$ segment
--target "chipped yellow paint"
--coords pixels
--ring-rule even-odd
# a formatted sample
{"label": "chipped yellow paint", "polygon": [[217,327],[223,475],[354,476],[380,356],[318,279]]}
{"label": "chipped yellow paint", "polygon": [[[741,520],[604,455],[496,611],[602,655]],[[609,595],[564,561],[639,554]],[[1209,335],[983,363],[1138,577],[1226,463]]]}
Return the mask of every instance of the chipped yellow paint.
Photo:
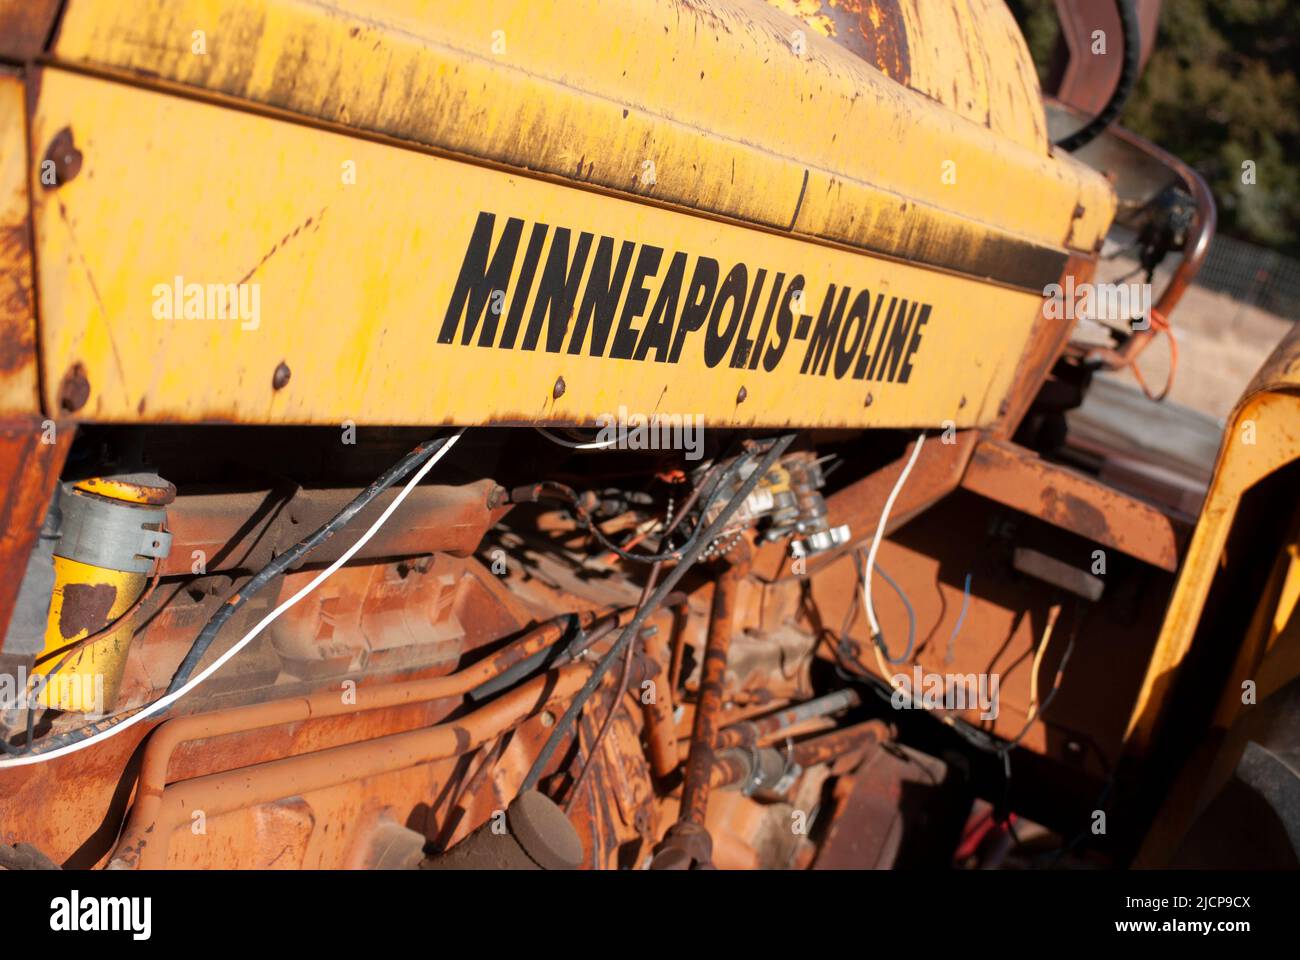
{"label": "chipped yellow paint", "polygon": [[[37,699],[42,705],[72,712],[101,713],[115,701],[125,666],[135,624],[128,622],[116,623],[142,593],[149,578],[144,574],[113,570],[57,556],[53,560],[55,583],[51,597],[44,646],[31,675],[44,678]],[[112,601],[103,613],[103,623],[91,626],[82,625],[65,635],[64,606],[70,589],[101,590],[111,595]],[[75,652],[64,666],[49,676],[74,643],[111,624],[106,635]]]}
{"label": "chipped yellow paint", "polygon": [[1015,21],[1002,0],[964,0],[960,4],[930,0],[766,0],[771,5],[862,57],[893,79],[1006,138],[1044,153],[1047,148],[1047,133],[1041,95],[1032,58]]}
{"label": "chipped yellow paint", "polygon": [[835,20],[827,9],[825,0],[766,0],[770,5],[779,10],[798,19],[828,38],[836,38],[837,32]]}
{"label": "chipped yellow paint", "polygon": [[[1300,458],[1300,336],[1292,335],[1282,342],[1231,417],[1208,494],[1189,546],[1141,689],[1130,718],[1126,736],[1129,749],[1140,754],[1150,746],[1176,676],[1191,648],[1216,573],[1222,564],[1235,561],[1224,553],[1243,495],[1260,480]],[[1225,698],[1235,693],[1240,704],[1240,680],[1247,675],[1247,668],[1263,651],[1259,644],[1246,643],[1225,689]],[[1226,726],[1230,713],[1221,706],[1216,720]],[[1243,596],[1241,603],[1255,604],[1263,598]]]}
{"label": "chipped yellow paint", "polygon": [[29,235],[24,94],[23,80],[16,74],[0,69],[0,416],[29,415],[37,410],[37,366],[35,354],[35,322],[32,298],[32,265],[29,247]]}
{"label": "chipped yellow paint", "polygon": [[[48,403],[53,405],[61,378],[79,362],[90,384],[89,402],[77,415],[103,421],[220,420],[261,423],[585,422],[624,406],[633,412],[703,413],[708,424],[892,426],[984,425],[994,420],[1042,303],[1035,294],[742,226],[79,74],[46,69],[32,121],[33,141],[39,146],[67,127],[84,157],[79,175],[54,190],[36,190],[34,206],[42,313],[41,340]],[[734,263],[805,278],[806,314],[818,315],[830,283],[933,305],[908,382],[875,382],[800,373],[807,345],[794,338],[773,371],[704,360],[705,328],[687,338],[678,363],[630,360],[563,352],[482,346],[439,342],[439,332],[480,211],[494,213],[498,243],[508,216],[526,224],[502,316],[512,311],[529,227],[538,222],[615,239],[662,247],[665,262],[647,286],[654,293],[674,252],[688,253],[687,277],[700,256],[717,258],[724,276]],[[185,284],[258,284],[259,315],[222,320],[165,318],[177,276]],[[272,380],[283,363],[289,376],[276,390]],[[647,303],[633,328],[646,326]]]}
{"label": "chipped yellow paint", "polygon": [[[1050,157],[1034,70],[1010,15],[992,0],[951,5],[935,0],[902,4],[918,67],[918,91],[909,90],[827,38],[812,33],[802,56],[791,47],[798,21],[756,0],[450,0],[433,5],[416,0],[69,0],[57,39],[56,58],[132,77],[143,83],[174,82],[370,132],[913,261],[948,267],[961,259],[978,275],[997,276],[1027,259],[1016,244],[1092,252],[1114,216],[1113,192],[1102,176],[1069,158]],[[194,31],[203,30],[205,53],[194,54]],[[1035,275],[1023,286],[1038,288],[1056,278]],[[941,177],[951,162],[955,183]]]}

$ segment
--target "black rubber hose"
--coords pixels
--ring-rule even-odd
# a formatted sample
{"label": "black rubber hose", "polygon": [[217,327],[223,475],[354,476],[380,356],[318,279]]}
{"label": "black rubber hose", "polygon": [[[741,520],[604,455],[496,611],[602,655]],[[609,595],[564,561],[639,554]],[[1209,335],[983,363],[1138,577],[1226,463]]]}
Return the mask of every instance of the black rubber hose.
{"label": "black rubber hose", "polygon": [[520,794],[534,789],[555,752],[574,726],[586,702],[590,698],[613,663],[619,660],[626,646],[637,636],[644,622],[669,594],[706,548],[725,528],[731,517],[794,440],[796,434],[786,434],[773,442],[757,466],[723,508],[719,515],[699,536],[695,537],[678,562],[664,578],[599,662],[583,686],[575,696],[535,760],[519,790]]}
{"label": "black rubber hose", "polygon": [[1135,87],[1138,78],[1140,65],[1140,29],[1136,7],[1136,0],[1116,0],[1116,7],[1120,19],[1123,57],[1120,77],[1109,100],[1100,112],[1082,128],[1055,143],[1057,147],[1069,152],[1079,149],[1094,139],[1115,121]]}
{"label": "black rubber hose", "polygon": [[176,671],[167,690],[168,694],[174,693],[187,682],[222,627],[249,599],[273,580],[339,531],[384,490],[408,476],[441,450],[450,438],[422,442],[373,482],[337,514],[314,532],[266,565],[242,588],[224,602],[205,625]]}

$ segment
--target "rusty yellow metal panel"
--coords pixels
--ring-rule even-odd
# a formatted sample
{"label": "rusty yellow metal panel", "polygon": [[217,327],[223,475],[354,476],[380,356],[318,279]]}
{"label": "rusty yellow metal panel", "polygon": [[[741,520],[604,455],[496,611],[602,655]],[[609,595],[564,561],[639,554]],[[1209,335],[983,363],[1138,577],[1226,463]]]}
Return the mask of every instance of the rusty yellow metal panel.
{"label": "rusty yellow metal panel", "polygon": [[34,413],[38,409],[37,368],[35,353],[35,322],[32,298],[32,272],[27,175],[27,150],[24,115],[24,88],[22,79],[17,73],[0,69],[0,416]]}
{"label": "rusty yellow metal panel", "polygon": [[[1040,290],[1060,275],[1067,246],[1090,253],[1104,233],[1115,210],[1112,190],[1102,177],[1073,160],[1049,156],[1033,72],[1005,10],[977,30],[971,15],[952,15],[906,13],[925,46],[912,53],[942,95],[966,112],[1027,110],[1019,126],[1002,119],[996,131],[895,82],[857,55],[812,31],[796,44],[800,22],[756,0],[505,0],[338,0],[327,5],[296,0],[70,0],[54,50],[58,60],[127,75],[146,83],[174,82],[327,121],[667,203]],[[962,74],[939,66],[948,50],[981,65]]]}
{"label": "rusty yellow metal panel", "polygon": [[[1231,417],[1203,509],[1189,546],[1147,673],[1129,722],[1127,734],[1129,749],[1139,754],[1149,747],[1169,696],[1173,680],[1190,651],[1215,575],[1223,562],[1240,562],[1224,554],[1242,496],[1263,478],[1300,458],[1300,329],[1285,338],[1259,372]],[[1247,678],[1245,666],[1261,654],[1261,649],[1243,649],[1224,693],[1225,698],[1235,693],[1240,700],[1239,680]],[[1220,705],[1216,721],[1226,725],[1232,715]],[[1264,598],[1243,596],[1242,603],[1255,604]],[[1285,524],[1290,518],[1283,514],[1278,521]],[[1260,630],[1256,639],[1268,635]]]}
{"label": "rusty yellow metal panel", "polygon": [[60,0],[0,0],[0,58],[18,63],[24,62],[39,56],[57,16]]}
{"label": "rusty yellow metal panel", "polygon": [[74,382],[85,398],[76,415],[106,421],[226,420],[262,423],[590,422],[617,411],[701,414],[712,425],[969,426],[993,422],[1042,302],[1034,294],[742,226],[51,68],[44,73],[32,122],[35,152],[67,129],[82,157],[79,174],[57,188],[34,188],[46,401],[55,405]]}
{"label": "rusty yellow metal panel", "polygon": [[930,0],[766,0],[770,5],[796,18],[872,64],[894,80],[920,92],[970,120],[1022,145],[1045,151],[1048,137],[1041,95],[1032,58],[1018,26],[1003,0],[965,0],[959,4]]}

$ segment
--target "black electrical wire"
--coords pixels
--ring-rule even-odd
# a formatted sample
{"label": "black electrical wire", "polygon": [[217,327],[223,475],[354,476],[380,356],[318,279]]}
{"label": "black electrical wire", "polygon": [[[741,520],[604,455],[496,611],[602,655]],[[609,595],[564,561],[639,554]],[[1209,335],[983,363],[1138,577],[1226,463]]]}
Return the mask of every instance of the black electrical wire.
{"label": "black electrical wire", "polygon": [[176,692],[186,683],[226,622],[254,595],[274,579],[332,537],[387,488],[408,476],[441,450],[450,437],[422,442],[373,482],[337,514],[314,532],[266,565],[247,583],[220,606],[201,631],[175,673],[167,690],[167,695]]}
{"label": "black electrical wire", "polygon": [[710,489],[705,493],[695,528],[681,546],[654,554],[634,554],[613,543],[598,527],[594,522],[589,521],[586,526],[601,545],[625,560],[644,563],[661,563],[680,559],[684,551],[690,548],[705,528],[705,518],[724,490],[723,484],[726,479],[736,473],[745,465],[752,460],[752,454],[747,451],[743,453],[711,482]]}
{"label": "black electrical wire", "polygon": [[40,755],[81,741],[116,726],[128,719],[144,707],[129,709],[121,713],[102,718],[76,728],[45,737],[22,752]]}
{"label": "black electrical wire", "polygon": [[1055,143],[1062,150],[1071,152],[1082,147],[1094,139],[1116,120],[1135,87],[1140,67],[1140,29],[1135,0],[1116,0],[1116,9],[1120,19],[1123,56],[1120,77],[1108,101],[1101,111],[1082,128]]}
{"label": "black electrical wire", "polygon": [[591,533],[601,546],[626,561],[652,564],[679,560],[685,551],[692,546],[705,527],[704,519],[722,491],[724,480],[736,472],[753,458],[747,450],[715,478],[711,480],[710,489],[704,496],[699,521],[687,540],[679,547],[652,554],[645,553],[639,554],[633,553],[610,540],[599,528],[595,521],[581,505],[579,496],[572,488],[554,482],[543,482],[530,487],[526,499],[538,500],[546,490],[551,490],[561,499],[569,503],[580,525]]}
{"label": "black electrical wire", "polygon": [[794,440],[795,434],[787,434],[774,440],[760,462],[707,528],[693,534],[690,545],[683,551],[679,560],[623,630],[618,639],[604,655],[555,726],[520,787],[520,793],[534,789],[559,746],[568,736],[587,701],[598,687],[604,676],[639,632],[645,621],[668,595],[695,562],[706,546],[722,532],[731,517]]}

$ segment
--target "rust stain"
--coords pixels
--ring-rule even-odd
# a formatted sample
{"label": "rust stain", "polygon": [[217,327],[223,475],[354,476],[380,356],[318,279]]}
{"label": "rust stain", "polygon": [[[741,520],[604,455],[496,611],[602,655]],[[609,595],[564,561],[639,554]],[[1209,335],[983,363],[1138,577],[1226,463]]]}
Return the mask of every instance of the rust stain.
{"label": "rust stain", "polygon": [[0,225],[0,374],[10,374],[25,367],[32,362],[35,348],[35,336],[31,321],[32,310],[29,236],[26,222]]}
{"label": "rust stain", "polygon": [[1149,564],[1171,572],[1177,568],[1179,545],[1185,537],[1174,517],[1156,507],[1106,487],[1095,480],[1060,465],[1041,460],[1036,454],[1007,441],[981,441],[962,480],[963,488],[1098,543],[1116,548]]}
{"label": "rust stain", "polygon": [[66,372],[60,385],[59,394],[59,405],[65,412],[72,413],[81,409],[89,399],[90,387],[84,366],[78,361]]}
{"label": "rust stain", "polygon": [[107,622],[117,595],[117,588],[110,584],[68,584],[63,589],[63,600],[59,618],[59,630],[62,637],[69,640],[76,638],[84,632],[93,632],[100,629]]}
{"label": "rust stain", "polygon": [[1073,494],[1047,487],[1040,492],[1041,518],[1053,524],[1073,531],[1093,540],[1104,542],[1121,539],[1112,534],[1106,515],[1098,507]]}
{"label": "rust stain", "polygon": [[60,0],[16,0],[16,2],[0,2],[0,57],[6,60],[23,63],[39,56],[52,29],[61,6]]}
{"label": "rust stain", "polygon": [[[76,177],[82,167],[83,156],[80,150],[76,147],[71,129],[65,126],[52,138],[45,155],[43,165],[52,165],[54,175],[53,182],[47,182],[43,175],[40,181],[46,190],[56,189]],[[44,174],[45,168],[40,172]]]}
{"label": "rust stain", "polygon": [[911,62],[906,26],[898,0],[807,0],[792,3],[788,0],[768,0],[772,5],[796,17],[869,63],[897,82],[906,85],[910,80]]}
{"label": "rust stain", "polygon": [[317,231],[327,208],[323,208],[314,216],[310,216],[302,223],[286,234],[266,252],[250,270],[237,282],[241,284],[248,281],[276,254],[301,234],[303,230],[312,227]]}

